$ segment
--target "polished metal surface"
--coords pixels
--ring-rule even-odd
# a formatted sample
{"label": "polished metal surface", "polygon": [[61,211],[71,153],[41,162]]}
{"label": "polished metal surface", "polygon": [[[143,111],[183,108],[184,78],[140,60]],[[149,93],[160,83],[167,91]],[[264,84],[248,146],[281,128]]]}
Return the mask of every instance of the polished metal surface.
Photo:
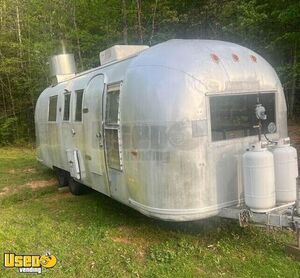
{"label": "polished metal surface", "polygon": [[[41,94],[37,102],[35,118],[38,147],[38,158],[49,167],[56,167],[70,171],[66,150],[77,150],[81,173],[81,182],[149,216],[166,220],[178,221],[195,220],[217,215],[222,209],[243,202],[243,180],[241,163],[242,155],[249,145],[257,142],[257,136],[250,136],[217,141],[212,141],[210,110],[210,97],[220,95],[238,95],[271,92],[275,93],[276,107],[276,133],[267,135],[273,140],[287,136],[286,104],[281,84],[274,70],[261,56],[246,48],[232,43],[208,40],[171,40],[150,48],[135,56],[82,73],[71,79],[48,88]],[[115,143],[119,151],[122,167],[120,171],[107,166],[109,132],[105,132],[107,86],[120,86],[119,110],[119,124],[113,128],[117,131],[118,137]],[[84,89],[83,108],[88,113],[83,113],[83,122],[75,122],[76,90]],[[47,122],[49,97],[58,95],[57,122]],[[69,121],[62,121],[65,91],[71,91],[71,117]],[[104,76],[98,80],[93,79],[98,75]],[[233,54],[239,57],[238,61],[233,58]],[[71,136],[73,128],[76,135]]]}
{"label": "polished metal surface", "polygon": [[71,78],[75,76],[76,70],[76,66],[74,56],[73,54],[59,54],[61,55],[56,55],[51,57],[50,62],[51,77],[55,79],[55,84],[66,80]]}
{"label": "polished metal surface", "polygon": [[99,56],[101,65],[105,65],[116,61],[121,60],[130,56],[135,55],[144,50],[148,48],[149,48],[149,46],[143,45],[115,45],[105,50],[100,52]]}
{"label": "polished metal surface", "polygon": [[[300,215],[292,215],[291,212],[294,207],[294,203],[287,203],[287,204],[280,206],[274,208],[268,212],[264,213],[258,213],[252,212],[248,210],[244,207],[235,207],[223,208],[218,216],[225,218],[240,220],[241,227],[248,224],[261,225],[265,225],[268,227],[276,227],[281,228],[288,227],[293,228],[299,225],[300,221]],[[247,211],[247,217],[241,220],[245,214]]]}

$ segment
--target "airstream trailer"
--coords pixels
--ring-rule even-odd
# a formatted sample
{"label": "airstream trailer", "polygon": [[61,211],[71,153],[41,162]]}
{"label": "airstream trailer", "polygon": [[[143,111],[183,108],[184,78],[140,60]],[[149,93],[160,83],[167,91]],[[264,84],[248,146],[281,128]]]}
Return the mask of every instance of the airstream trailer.
{"label": "airstream trailer", "polygon": [[[171,40],[149,48],[144,46],[116,46],[100,53],[101,67],[77,74],[69,67],[67,72],[59,72],[56,76],[57,83],[44,90],[37,101],[35,116],[38,156],[38,160],[48,167],[57,171],[61,185],[69,184],[70,190],[75,194],[81,193],[82,185],[88,186],[129,206],[148,216],[165,220],[178,221],[198,220],[218,215],[222,209],[240,204],[244,201],[243,171],[242,161],[244,152],[251,144],[257,143],[258,139],[257,118],[255,114],[255,107],[258,103],[265,108],[267,116],[261,127],[261,132],[266,134],[271,141],[287,137],[287,121],[285,98],[281,84],[273,68],[258,54],[244,47],[228,42],[209,40]],[[61,68],[59,56],[54,62]]]}

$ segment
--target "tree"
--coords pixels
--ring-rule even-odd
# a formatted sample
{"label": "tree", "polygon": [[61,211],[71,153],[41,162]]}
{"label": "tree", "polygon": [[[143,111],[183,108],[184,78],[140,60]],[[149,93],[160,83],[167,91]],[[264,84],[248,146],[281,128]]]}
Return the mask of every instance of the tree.
{"label": "tree", "polygon": [[[294,117],[300,114],[300,65],[299,60],[300,31],[299,27],[300,19],[300,6],[298,0],[279,0],[275,1],[267,0],[200,0],[196,1],[184,0],[66,0],[29,0],[25,1],[15,0],[0,0],[0,116],[2,123],[0,130],[8,129],[14,130],[13,135],[5,131],[5,136],[0,137],[0,141],[11,142],[22,139],[29,140],[34,140],[33,112],[36,100],[41,91],[49,85],[49,68],[47,62],[50,56],[62,52],[62,40],[65,51],[74,53],[79,71],[99,66],[98,52],[115,44],[141,44],[146,43],[153,45],[174,38],[218,39],[232,41],[246,46],[261,54],[275,67],[283,83],[288,102],[289,116]],[[2,139],[10,135],[12,140]]]}

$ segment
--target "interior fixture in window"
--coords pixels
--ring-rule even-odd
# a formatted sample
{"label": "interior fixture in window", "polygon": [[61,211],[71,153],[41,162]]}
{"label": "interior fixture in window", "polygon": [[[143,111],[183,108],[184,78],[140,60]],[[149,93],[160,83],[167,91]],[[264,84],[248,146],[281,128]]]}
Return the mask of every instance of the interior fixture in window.
{"label": "interior fixture in window", "polygon": [[257,103],[261,104],[265,107],[267,118],[266,120],[262,122],[262,133],[268,133],[268,125],[272,122],[276,122],[275,107],[275,93],[260,93],[258,94],[234,95],[228,95],[214,96],[210,97],[211,130],[212,137],[212,141],[217,141],[257,135],[257,131],[254,126],[257,125],[257,120],[255,112]]}

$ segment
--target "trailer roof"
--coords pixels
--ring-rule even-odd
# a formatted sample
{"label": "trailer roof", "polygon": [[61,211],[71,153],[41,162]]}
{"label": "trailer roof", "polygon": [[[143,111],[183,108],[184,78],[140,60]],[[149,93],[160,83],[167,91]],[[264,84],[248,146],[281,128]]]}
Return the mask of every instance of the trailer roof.
{"label": "trailer roof", "polygon": [[280,82],[274,70],[267,61],[258,54],[247,48],[233,43],[215,40],[184,40],[174,39],[157,45],[148,49],[136,57],[130,65],[130,68],[137,67],[142,67],[159,66],[181,71],[200,81],[205,88],[204,91],[214,93],[228,91],[246,91],[275,90],[277,86]]}

